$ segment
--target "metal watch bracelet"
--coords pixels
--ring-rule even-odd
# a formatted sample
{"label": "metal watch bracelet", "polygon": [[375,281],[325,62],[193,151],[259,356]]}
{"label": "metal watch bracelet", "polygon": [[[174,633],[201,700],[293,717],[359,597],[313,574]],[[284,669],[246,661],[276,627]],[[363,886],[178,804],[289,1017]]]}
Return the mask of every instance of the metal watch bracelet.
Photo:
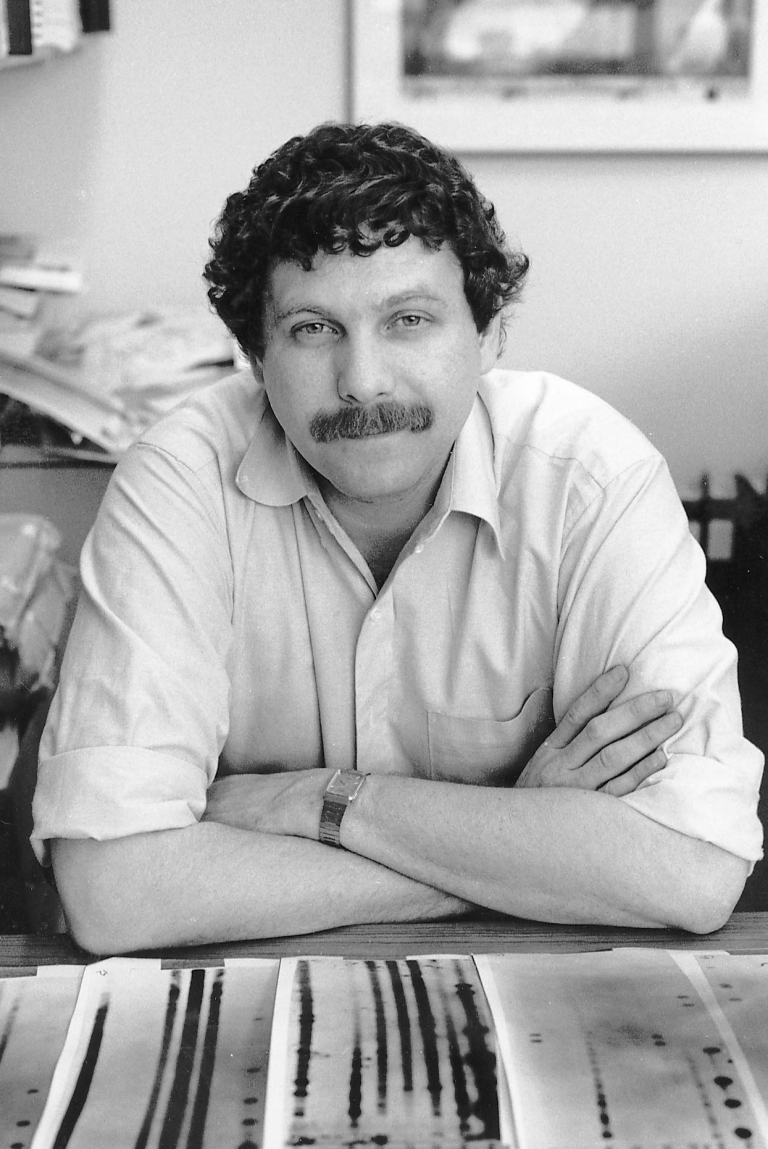
{"label": "metal watch bracelet", "polygon": [[339,770],[334,773],[325,789],[319,827],[319,841],[341,849],[340,834],[341,822],[349,804],[355,800],[369,775],[353,770]]}

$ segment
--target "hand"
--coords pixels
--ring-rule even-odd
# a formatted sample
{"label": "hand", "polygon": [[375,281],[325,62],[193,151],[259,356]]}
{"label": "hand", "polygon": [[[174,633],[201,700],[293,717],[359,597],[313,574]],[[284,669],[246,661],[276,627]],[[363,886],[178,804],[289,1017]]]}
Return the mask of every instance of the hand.
{"label": "hand", "polygon": [[215,780],[208,789],[206,809],[201,820],[222,823],[256,832],[316,838],[323,792],[333,771],[317,769],[263,773],[232,774]]}
{"label": "hand", "polygon": [[525,767],[516,783],[516,787],[575,787],[603,792],[619,797],[633,792],[642,781],[663,768],[668,760],[661,744],[682,728],[682,717],[674,707],[671,692],[664,690],[645,693],[609,709],[610,705],[627,684],[628,671],[618,665],[599,677],[571,706],[554,731],[539,748]]}

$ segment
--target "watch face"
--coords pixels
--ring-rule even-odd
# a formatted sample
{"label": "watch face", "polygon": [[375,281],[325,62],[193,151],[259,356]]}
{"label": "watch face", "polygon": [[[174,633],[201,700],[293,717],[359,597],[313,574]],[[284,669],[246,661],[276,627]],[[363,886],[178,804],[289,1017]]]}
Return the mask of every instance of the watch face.
{"label": "watch face", "polygon": [[324,792],[329,796],[335,796],[341,798],[345,798],[349,801],[354,798],[364,782],[367,775],[351,771],[341,771],[332,780]]}

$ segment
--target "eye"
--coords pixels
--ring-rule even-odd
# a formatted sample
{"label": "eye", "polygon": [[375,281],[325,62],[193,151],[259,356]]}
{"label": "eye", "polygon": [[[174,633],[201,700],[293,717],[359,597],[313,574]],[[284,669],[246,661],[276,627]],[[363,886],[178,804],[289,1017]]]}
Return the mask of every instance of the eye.
{"label": "eye", "polygon": [[293,328],[291,333],[294,338],[309,340],[336,334],[336,329],[329,324],[318,320],[300,324]]}
{"label": "eye", "polygon": [[403,315],[397,316],[394,321],[394,325],[408,330],[412,330],[422,326],[426,326],[429,321],[425,316],[417,314],[409,313]]}

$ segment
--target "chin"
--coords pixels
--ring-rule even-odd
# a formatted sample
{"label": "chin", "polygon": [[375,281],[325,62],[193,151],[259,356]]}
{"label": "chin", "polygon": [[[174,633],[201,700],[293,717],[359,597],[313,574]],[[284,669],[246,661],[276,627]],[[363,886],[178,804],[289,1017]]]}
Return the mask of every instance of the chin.
{"label": "chin", "polygon": [[382,501],[395,500],[406,495],[411,487],[401,479],[388,484],[380,481],[373,482],[368,478],[356,482],[348,479],[340,479],[338,484],[334,483],[335,489],[348,498],[363,502],[373,503]]}
{"label": "chin", "polygon": [[336,465],[327,466],[323,472],[327,478],[338,490],[361,497],[364,492],[370,493],[393,494],[417,484],[430,468],[428,464],[414,467],[414,455],[412,445],[399,435],[381,435],[370,439],[356,440],[335,461]]}

